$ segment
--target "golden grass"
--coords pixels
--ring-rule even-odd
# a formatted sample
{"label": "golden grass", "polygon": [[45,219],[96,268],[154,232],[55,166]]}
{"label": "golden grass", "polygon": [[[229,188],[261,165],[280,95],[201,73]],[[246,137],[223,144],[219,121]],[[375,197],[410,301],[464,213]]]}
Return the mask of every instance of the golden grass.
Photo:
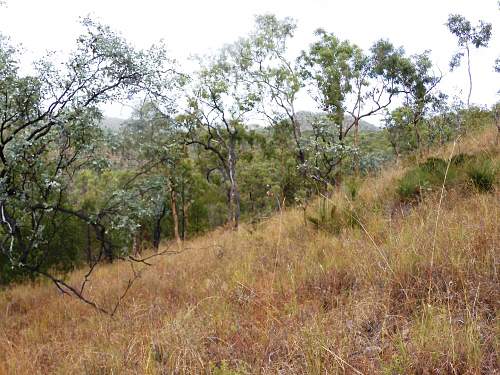
{"label": "golden grass", "polygon": [[[145,269],[112,319],[93,310],[75,299],[62,295],[48,282],[10,287],[0,293],[0,374],[157,374],[188,373],[241,374],[250,373],[273,374],[414,374],[438,373],[463,374],[498,373],[500,326],[498,316],[500,289],[498,270],[500,232],[498,222],[500,192],[485,194],[445,191],[438,222],[435,217],[440,200],[439,192],[430,195],[416,207],[399,207],[394,192],[395,181],[406,171],[404,165],[395,165],[378,176],[365,180],[356,199],[351,203],[342,191],[336,191],[329,200],[338,207],[349,207],[361,224],[344,227],[337,236],[315,229],[299,209],[289,209],[260,224],[244,224],[237,233],[221,229],[187,242],[184,254],[155,259],[153,267]],[[90,296],[107,308],[121,295],[131,273],[129,264],[119,263],[98,268],[88,289]],[[494,131],[487,132],[461,140],[456,151],[473,153],[493,147]],[[448,146],[432,153],[447,158],[452,149]],[[82,272],[76,272],[69,278],[75,283],[82,277]],[[318,205],[312,204],[306,214],[313,214]]]}

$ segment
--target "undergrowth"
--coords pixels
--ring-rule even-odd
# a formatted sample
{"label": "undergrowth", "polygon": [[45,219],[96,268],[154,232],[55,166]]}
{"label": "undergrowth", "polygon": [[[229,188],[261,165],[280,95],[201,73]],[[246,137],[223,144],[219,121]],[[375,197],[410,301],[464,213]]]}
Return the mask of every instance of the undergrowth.
{"label": "undergrowth", "polygon": [[495,156],[490,152],[479,152],[475,154],[457,154],[447,161],[441,158],[433,157],[429,158],[415,167],[409,169],[398,182],[397,191],[399,196],[402,201],[408,201],[421,200],[427,193],[440,190],[443,185],[447,188],[450,188],[459,186],[465,189],[472,187],[481,192],[491,192],[494,188],[496,180],[498,176],[498,162],[492,161]]}
{"label": "undergrowth", "polygon": [[[500,327],[498,323],[500,292],[498,265],[500,230],[498,223],[498,152],[494,145],[495,132],[491,131],[461,140],[455,157],[450,145],[434,151],[416,166],[397,164],[375,176],[344,186],[310,204],[306,209],[288,209],[262,223],[242,225],[238,233],[221,229],[186,242],[184,253],[155,260],[151,267],[142,264],[144,271],[123,302],[113,320],[62,294],[45,282],[8,287],[0,293],[0,373],[4,374],[256,374],[498,374]],[[99,267],[88,286],[89,295],[102,306],[112,305],[121,294],[132,270],[125,263]],[[81,280],[84,271],[75,271],[67,282]]]}

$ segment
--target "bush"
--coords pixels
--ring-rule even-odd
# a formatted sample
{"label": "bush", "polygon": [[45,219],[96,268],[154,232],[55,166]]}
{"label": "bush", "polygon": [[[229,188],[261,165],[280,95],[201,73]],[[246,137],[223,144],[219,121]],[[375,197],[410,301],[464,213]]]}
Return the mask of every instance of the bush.
{"label": "bush", "polygon": [[402,200],[412,200],[419,197],[424,190],[430,189],[431,183],[429,177],[429,172],[426,171],[419,167],[417,167],[407,172],[400,180],[397,189],[398,194]]}
{"label": "bush", "polygon": [[421,169],[431,174],[438,176],[438,175],[443,177],[444,178],[446,171],[446,170],[448,163],[444,160],[440,158],[436,158],[432,157],[427,159],[424,163],[420,164]]}
{"label": "bush", "polygon": [[335,234],[339,234],[343,228],[350,227],[355,227],[359,225],[356,214],[352,209],[339,207],[324,198],[322,198],[319,203],[318,212],[318,216],[308,216],[308,221],[312,223],[318,230],[323,230],[329,233]]}
{"label": "bush", "polygon": [[473,184],[479,191],[484,192],[490,192],[494,190],[494,186],[496,178],[496,171],[494,166],[490,159],[480,159],[473,162],[469,163],[467,170],[467,174]]}
{"label": "bush", "polygon": [[398,181],[397,192],[400,198],[404,201],[413,200],[421,197],[424,191],[430,191],[439,189],[444,183],[446,187],[461,184],[466,185],[472,183],[475,188],[482,192],[488,192],[493,191],[495,184],[497,171],[489,155],[481,153],[474,155],[465,154],[461,153],[453,157],[448,167],[448,162],[439,158],[430,158],[416,167],[410,170]]}
{"label": "bush", "polygon": [[346,192],[351,200],[355,200],[357,196],[361,186],[361,181],[358,179],[354,178],[350,178],[345,181],[344,186]]}
{"label": "bush", "polygon": [[428,158],[425,162],[418,165],[417,167],[410,170],[405,174],[399,182],[399,185],[397,190],[400,197],[404,200],[411,200],[420,197],[424,191],[431,190],[436,186],[441,185],[445,179],[447,164],[445,160],[438,158]]}
{"label": "bush", "polygon": [[440,188],[442,185],[449,186],[456,183],[460,175],[460,174],[453,162],[449,163],[443,159],[437,158],[430,158],[420,164],[415,168],[408,171],[401,179],[398,186],[397,191],[402,200],[408,200],[414,199],[420,197],[424,191],[429,191]]}
{"label": "bush", "polygon": [[461,166],[474,159],[474,156],[472,155],[467,154],[463,153],[461,153],[452,157],[451,162],[452,165],[457,166]]}

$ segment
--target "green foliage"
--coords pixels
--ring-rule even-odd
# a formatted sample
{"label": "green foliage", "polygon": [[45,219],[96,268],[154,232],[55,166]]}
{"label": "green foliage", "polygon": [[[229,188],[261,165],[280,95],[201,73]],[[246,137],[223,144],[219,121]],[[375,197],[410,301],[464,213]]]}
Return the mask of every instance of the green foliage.
{"label": "green foliage", "polygon": [[401,179],[398,184],[397,191],[399,195],[402,200],[411,200],[417,198],[421,196],[422,192],[430,188],[430,173],[425,171],[420,168],[416,168],[407,172]]}
{"label": "green foliage", "polygon": [[478,158],[478,159],[470,161],[467,166],[467,174],[471,180],[473,184],[479,191],[484,192],[490,192],[494,190],[497,172],[497,170],[490,159],[486,158]]}
{"label": "green foliage", "polygon": [[410,200],[418,198],[422,198],[425,193],[440,189],[443,185],[450,186],[456,183],[459,174],[454,163],[438,158],[428,158],[426,161],[411,169],[400,179],[397,189],[398,194],[402,200]]}
{"label": "green foliage", "polygon": [[439,190],[443,186],[448,187],[462,185],[465,189],[471,182],[474,187],[483,192],[489,192],[493,191],[496,183],[497,170],[491,160],[491,156],[483,154],[470,155],[461,153],[453,157],[449,162],[439,158],[429,158],[424,162],[406,172],[404,176],[399,180],[398,185],[396,189],[399,196],[403,201],[409,201],[422,198],[428,192]]}
{"label": "green foliage", "polygon": [[477,48],[482,47],[487,47],[488,44],[491,37],[492,29],[492,24],[480,20],[478,26],[472,26],[470,22],[464,17],[458,14],[450,14],[446,24],[450,32],[457,37],[459,46],[466,46],[470,44]]}
{"label": "green foliage", "polygon": [[101,196],[87,208],[93,212],[86,212],[72,193],[75,179],[84,170],[100,172],[110,166],[104,150],[106,141],[98,124],[101,119],[99,105],[149,90],[157,92],[160,86],[165,90],[170,87],[171,74],[163,75],[160,79],[156,73],[170,63],[162,48],[155,47],[148,51],[135,50],[119,35],[106,26],[86,18],[81,22],[85,32],[76,40],[76,48],[64,64],[54,60],[52,55],[35,63],[35,68],[31,75],[24,75],[20,72],[17,60],[19,51],[0,36],[0,93],[3,99],[0,105],[3,120],[0,137],[0,254],[11,274],[39,274],[51,270],[68,270],[77,265],[84,247],[80,233],[85,232],[84,228],[91,227],[95,237],[100,243],[98,252],[111,261],[117,250],[108,239],[117,226],[130,221],[126,213],[130,207],[121,203],[133,202],[129,193],[123,189],[105,199]]}
{"label": "green foliage", "polygon": [[[387,139],[391,145],[393,152],[396,156],[400,156],[408,154],[415,151],[421,152],[424,148],[428,149],[437,145],[442,145],[470,132],[476,132],[490,125],[492,121],[492,112],[481,107],[471,106],[465,109],[461,103],[449,106],[442,103],[428,114],[420,118],[417,122],[413,122],[413,113],[411,108],[405,106],[397,108],[385,117],[385,128]],[[436,113],[436,108],[439,109]]]}
{"label": "green foliage", "polygon": [[342,207],[337,205],[327,198],[324,197],[320,199],[317,209],[317,214],[313,216],[309,215],[307,219],[316,229],[325,231],[337,235],[345,228],[354,227],[359,226],[359,219],[353,207]]}
{"label": "green foliage", "polygon": [[450,61],[450,69],[453,70],[461,64],[462,59],[466,54],[468,68],[469,80],[469,91],[467,101],[467,105],[470,106],[470,100],[472,89],[472,78],[470,70],[470,48],[472,47],[479,48],[488,46],[492,33],[492,24],[480,20],[478,26],[473,26],[464,16],[457,14],[450,14],[446,25],[451,33],[457,38],[457,42],[460,49],[452,57]]}
{"label": "green foliage", "polygon": [[[446,142],[491,123],[491,112],[479,107],[446,106],[446,97],[434,91],[441,78],[435,74],[429,52],[409,56],[387,40],[379,40],[367,51],[322,29],[316,32],[316,41],[297,59],[289,58],[288,45],[296,30],[295,20],[266,15],[257,16],[253,32],[211,55],[199,59],[199,69],[194,75],[180,74],[162,45],[139,51],[108,27],[84,18],[82,24],[85,31],[77,40],[75,51],[63,65],[50,56],[36,63],[32,74],[22,75],[18,61],[20,50],[0,36],[0,110],[3,119],[0,142],[0,284],[32,274],[54,272],[63,273],[84,264],[129,254],[132,243],[144,242],[158,248],[161,239],[171,239],[179,229],[182,239],[230,222],[236,227],[240,216],[251,221],[310,198],[314,193],[327,193],[331,184],[342,182],[347,196],[356,202],[360,176],[378,172],[389,159]],[[487,160],[464,154],[451,160],[445,185],[464,182],[484,192],[495,188],[496,168]],[[402,199],[414,199],[442,185],[448,164],[440,159],[430,159],[407,172],[396,187]],[[142,92],[148,97],[121,129],[109,133],[100,128],[102,104],[128,99]],[[325,199],[318,207],[318,215],[308,218],[316,227],[335,233],[357,223],[353,209],[337,207]],[[459,47],[487,46],[491,27],[484,23],[474,28],[463,17],[455,16],[449,19],[450,30],[459,37]],[[298,94],[306,88],[323,112],[315,114],[296,113]],[[401,105],[386,116],[386,129],[365,131],[368,117],[390,109],[397,96]],[[264,116],[272,126],[265,128],[251,124]]]}
{"label": "green foliage", "polygon": [[353,177],[348,179],[344,182],[344,186],[348,195],[350,199],[354,201],[356,198],[358,194],[359,190],[361,186],[361,181],[357,178]]}

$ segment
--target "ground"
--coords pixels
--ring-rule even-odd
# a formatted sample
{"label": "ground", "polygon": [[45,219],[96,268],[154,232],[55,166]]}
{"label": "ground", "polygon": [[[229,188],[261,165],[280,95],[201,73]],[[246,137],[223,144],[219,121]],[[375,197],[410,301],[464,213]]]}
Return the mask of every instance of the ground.
{"label": "ground", "polygon": [[[304,207],[287,208],[270,219],[257,224],[243,224],[237,233],[223,228],[186,242],[182,253],[154,258],[150,267],[140,263],[134,266],[141,274],[123,300],[113,318],[103,314],[76,299],[62,294],[48,281],[12,286],[0,291],[0,374],[179,374],[183,373],[246,374],[435,374],[499,374],[499,331],[498,314],[500,295],[498,268],[500,233],[498,216],[500,191],[484,193],[468,187],[429,190],[419,200],[401,203],[394,187],[412,163],[400,162],[386,168],[380,175],[363,180],[355,197],[341,189]],[[130,263],[119,262],[97,269],[88,288],[89,297],[109,309],[122,294],[132,273]],[[493,129],[427,153],[448,160],[453,154],[487,152],[498,162],[498,150]],[[75,283],[83,277],[84,270],[69,275],[69,281]],[[317,224],[326,210],[333,224]],[[352,220],[335,216],[347,212]]]}

